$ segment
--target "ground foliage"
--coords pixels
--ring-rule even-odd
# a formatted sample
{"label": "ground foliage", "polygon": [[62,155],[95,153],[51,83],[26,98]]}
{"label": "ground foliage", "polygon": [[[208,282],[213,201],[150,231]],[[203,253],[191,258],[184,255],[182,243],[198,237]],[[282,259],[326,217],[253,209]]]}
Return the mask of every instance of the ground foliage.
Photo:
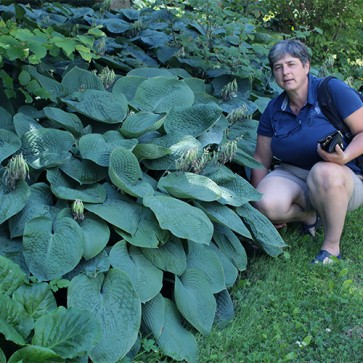
{"label": "ground foliage", "polygon": [[266,62],[267,47],[280,36],[271,34],[258,25],[256,9],[250,14],[246,8],[243,17],[214,2],[193,1],[177,8],[168,8],[164,1],[153,8],[111,10],[107,2],[96,8],[78,8],[58,3],[43,3],[41,9],[5,2],[0,7],[1,114],[0,121],[1,152],[0,229],[0,361],[17,362],[21,360],[43,362],[128,361],[138,352],[142,336],[152,336],[164,354],[178,360],[193,362],[198,359],[198,349],[193,330],[207,335],[215,324],[224,324],[233,318],[234,312],[229,290],[247,264],[246,245],[257,245],[272,256],[280,255],[285,244],[270,222],[249,204],[260,196],[245,179],[247,168],[260,166],[252,157],[257,120],[270,98],[279,91],[271,78]]}

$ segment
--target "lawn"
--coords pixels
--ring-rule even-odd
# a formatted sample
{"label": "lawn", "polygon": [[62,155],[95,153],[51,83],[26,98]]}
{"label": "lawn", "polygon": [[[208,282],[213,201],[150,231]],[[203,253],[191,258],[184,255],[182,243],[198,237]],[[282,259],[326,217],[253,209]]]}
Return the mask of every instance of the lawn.
{"label": "lawn", "polygon": [[[224,329],[215,328],[209,336],[198,336],[200,351],[200,363],[288,362],[351,363],[363,362],[363,214],[363,208],[348,215],[342,241],[342,252],[344,260],[333,265],[318,266],[309,263],[319,249],[322,238],[322,231],[314,238],[300,235],[298,225],[289,226],[281,232],[284,239],[289,246],[283,255],[274,258],[258,253],[250,256],[248,269],[242,274],[231,292],[235,305],[235,319]],[[143,354],[135,361],[148,363],[171,361],[163,359],[159,351],[147,356]]]}

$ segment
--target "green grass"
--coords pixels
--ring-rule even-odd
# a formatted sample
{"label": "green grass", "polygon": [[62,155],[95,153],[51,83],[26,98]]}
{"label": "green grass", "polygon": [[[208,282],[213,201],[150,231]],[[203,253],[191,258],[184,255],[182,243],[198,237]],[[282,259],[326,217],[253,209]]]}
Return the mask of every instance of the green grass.
{"label": "green grass", "polygon": [[[310,261],[318,251],[323,237],[321,232],[314,238],[300,235],[297,226],[291,226],[281,232],[285,241],[289,245],[284,254],[277,258],[261,255],[250,257],[247,271],[242,273],[238,282],[231,291],[235,306],[235,319],[223,330],[214,329],[209,336],[198,336],[200,351],[200,363],[289,362],[355,363],[363,362],[363,241],[363,208],[348,215],[341,245],[344,260],[335,264],[322,266],[312,265]],[[144,362],[163,362],[159,352],[154,356],[149,356]]]}

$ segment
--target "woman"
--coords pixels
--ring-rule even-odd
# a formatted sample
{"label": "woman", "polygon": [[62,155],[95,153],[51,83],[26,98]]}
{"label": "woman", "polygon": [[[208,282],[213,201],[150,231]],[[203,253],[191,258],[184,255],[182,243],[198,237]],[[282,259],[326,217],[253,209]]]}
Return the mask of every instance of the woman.
{"label": "woman", "polygon": [[[349,145],[344,144],[344,150],[337,145],[333,153],[326,152],[318,145],[318,140],[335,130],[320,110],[317,100],[317,89],[320,79],[310,74],[310,57],[307,47],[298,40],[284,40],[276,44],[270,51],[268,57],[273,74],[277,83],[284,91],[269,103],[259,122],[257,141],[254,157],[263,164],[264,168],[252,170],[251,182],[264,196],[254,205],[278,227],[290,222],[302,222],[303,232],[314,236],[317,227],[321,221],[324,229],[324,239],[320,251],[312,262],[317,263],[331,263],[336,258],[341,259],[340,248],[340,240],[347,211],[355,209],[363,204],[363,185],[361,171],[355,163],[354,159],[363,153],[363,105],[358,95],[342,81],[335,79],[331,81],[332,96],[340,115],[354,136]],[[274,157],[282,161],[271,172],[271,164]]]}

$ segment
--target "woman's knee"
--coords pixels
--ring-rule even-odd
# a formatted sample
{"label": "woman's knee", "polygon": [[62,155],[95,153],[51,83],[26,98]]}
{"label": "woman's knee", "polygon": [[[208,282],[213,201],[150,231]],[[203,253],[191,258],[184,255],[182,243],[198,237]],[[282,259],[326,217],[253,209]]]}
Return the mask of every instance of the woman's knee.
{"label": "woman's knee", "polygon": [[266,194],[258,201],[254,202],[254,206],[263,214],[268,218],[271,220],[279,220],[284,213],[289,209],[285,207],[285,203],[282,198],[279,198],[273,195],[266,195]]}

